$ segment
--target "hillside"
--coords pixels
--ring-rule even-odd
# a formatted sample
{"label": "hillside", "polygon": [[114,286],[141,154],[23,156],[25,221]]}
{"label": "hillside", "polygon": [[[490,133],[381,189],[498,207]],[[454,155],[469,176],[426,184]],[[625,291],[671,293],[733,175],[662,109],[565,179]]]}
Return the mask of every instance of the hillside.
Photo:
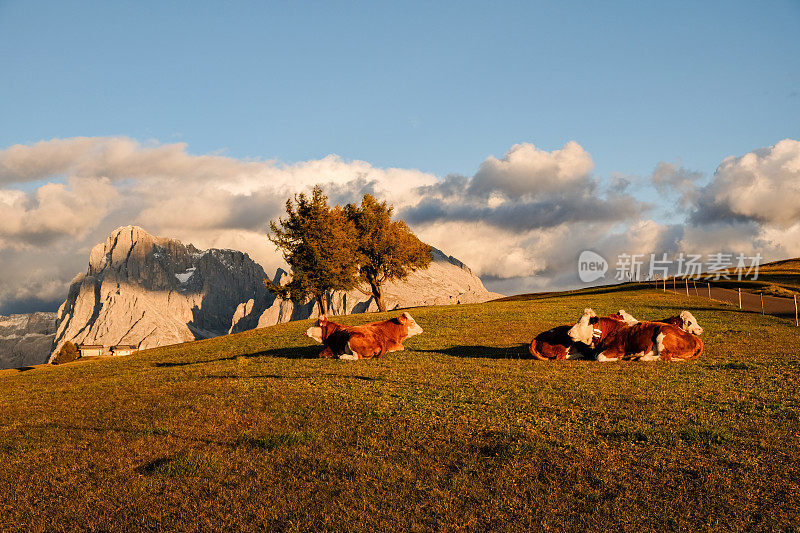
{"label": "hillside", "polygon": [[800,296],[800,258],[795,258],[765,264],[760,267],[758,279],[755,281],[744,282],[743,288],[755,292],[762,292],[776,296],[791,297],[795,295]]}
{"label": "hillside", "polygon": [[791,298],[795,295],[800,296],[800,258],[795,258],[766,263],[759,267],[757,280],[748,279],[738,280],[734,274],[731,280],[721,279],[713,282],[717,286],[728,288],[740,288],[744,291],[767,294],[775,296]]}
{"label": "hillside", "polygon": [[[76,276],[58,313],[55,341],[52,346],[43,346],[53,357],[65,342],[104,345],[106,352],[114,344],[134,345],[144,349],[218,336],[317,316],[316,301],[298,302],[277,298],[264,287],[266,275],[263,269],[245,253],[227,249],[201,250],[173,239],[153,236],[139,226],[125,226],[115,229],[106,240],[96,245],[90,253],[87,271]],[[483,302],[501,296],[488,290],[464,263],[433,248],[431,264],[427,268],[414,271],[404,280],[386,282],[383,288],[386,308]],[[326,295],[330,314],[339,315],[363,312],[379,308],[373,298],[356,289],[348,292],[332,291]],[[280,268],[274,277],[275,284],[286,283],[288,274]]]}
{"label": "hillside", "polygon": [[763,264],[760,268],[761,271],[786,271],[800,275],[800,258],[784,259]]}
{"label": "hillside", "polygon": [[[799,524],[800,420],[798,330],[785,321],[639,286],[526,300],[411,309],[425,333],[408,341],[406,350],[381,360],[352,362],[315,359],[320,347],[301,335],[310,322],[295,322],[218,338],[144,351],[131,357],[0,372],[0,530],[323,530],[352,531],[375,530],[789,530]],[[623,307],[641,318],[658,318],[689,308],[705,328],[706,354],[694,363],[535,362],[525,357],[533,333],[573,320],[589,305],[604,313]],[[396,314],[344,316],[340,321],[352,324]]]}

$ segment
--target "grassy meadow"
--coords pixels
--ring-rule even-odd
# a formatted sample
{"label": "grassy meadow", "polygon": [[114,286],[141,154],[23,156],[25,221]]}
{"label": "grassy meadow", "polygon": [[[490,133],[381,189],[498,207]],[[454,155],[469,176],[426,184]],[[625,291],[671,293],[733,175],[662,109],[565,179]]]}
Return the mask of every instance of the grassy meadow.
{"label": "grassy meadow", "polygon": [[[309,320],[219,338],[145,351],[134,355],[0,373],[0,531],[240,530],[430,531],[605,530],[636,531],[791,530],[800,528],[800,330],[787,321],[693,298],[632,286],[471,305],[410,309],[425,333],[406,342],[406,350],[375,361],[316,360],[321,347],[303,335]],[[624,308],[641,319],[659,319],[689,308],[704,328],[705,353],[696,363],[539,362],[529,359],[527,345],[537,332],[577,319],[587,305],[604,314]],[[355,324],[399,314],[341,316],[341,323]]]}

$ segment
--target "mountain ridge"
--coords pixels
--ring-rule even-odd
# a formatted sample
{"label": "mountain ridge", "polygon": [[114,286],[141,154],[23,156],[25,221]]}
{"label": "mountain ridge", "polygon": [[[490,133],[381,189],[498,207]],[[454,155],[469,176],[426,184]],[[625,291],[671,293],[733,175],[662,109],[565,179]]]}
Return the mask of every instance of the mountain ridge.
{"label": "mountain ridge", "polygon": [[[316,316],[316,306],[314,300],[301,302],[278,298],[267,290],[262,281],[268,277],[262,267],[243,252],[223,249],[200,250],[192,245],[164,237],[155,237],[136,225],[116,228],[106,240],[91,249],[87,271],[74,278],[66,299],[57,313],[58,324],[51,359],[65,342],[105,345],[130,344],[142,349],[213,337]],[[431,265],[425,269],[412,272],[405,280],[385,283],[384,292],[388,308],[457,303],[477,303],[503,296],[486,290],[479,278],[461,261],[433,247]],[[346,292],[335,291],[327,294],[331,314],[338,315],[376,311],[377,305],[372,296],[355,290]],[[291,274],[279,268],[272,279],[284,284]]]}
{"label": "mountain ridge", "polygon": [[0,315],[0,369],[25,367],[43,363],[43,354],[49,354],[56,332],[56,313],[48,312],[37,312],[25,314],[13,314],[6,316]]}
{"label": "mountain ridge", "polygon": [[[245,253],[233,250],[213,249],[202,251],[173,239],[154,237],[138,226],[127,226],[116,229],[106,240],[92,248],[86,273],[80,274],[73,280],[67,298],[58,311],[58,326],[53,354],[66,342],[109,345],[130,344],[146,348],[222,335],[229,331],[231,320],[238,304],[251,298],[265,306],[270,303],[270,296],[261,282],[265,276],[264,270]],[[249,323],[254,326],[257,322],[251,319]]]}

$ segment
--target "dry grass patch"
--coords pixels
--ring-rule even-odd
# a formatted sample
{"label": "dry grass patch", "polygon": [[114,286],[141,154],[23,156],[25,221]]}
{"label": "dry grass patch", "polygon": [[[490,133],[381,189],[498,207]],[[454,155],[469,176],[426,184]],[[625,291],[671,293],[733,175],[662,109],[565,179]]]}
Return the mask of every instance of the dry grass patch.
{"label": "dry grass patch", "polygon": [[[376,361],[347,362],[315,359],[320,348],[302,335],[309,322],[293,323],[227,337],[142,352],[134,356],[0,374],[0,530],[334,530],[338,531],[393,530],[790,530],[800,523],[798,506],[800,450],[798,330],[778,318],[756,316],[701,300],[637,289],[410,310],[426,333],[407,341],[407,350]],[[665,316],[689,308],[705,328],[706,354],[694,363],[649,363],[539,362],[528,359],[526,344],[539,331],[574,320],[587,305],[607,313],[622,307],[643,318]],[[341,317],[349,324],[384,319],[387,315]]]}

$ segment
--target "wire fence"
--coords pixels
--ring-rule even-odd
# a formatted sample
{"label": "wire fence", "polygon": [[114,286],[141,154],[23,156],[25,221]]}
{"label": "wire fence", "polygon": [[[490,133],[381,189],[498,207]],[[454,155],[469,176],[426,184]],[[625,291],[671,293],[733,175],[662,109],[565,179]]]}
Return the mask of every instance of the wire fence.
{"label": "wire fence", "polygon": [[790,298],[754,293],[715,286],[711,283],[704,280],[674,279],[658,280],[646,282],[657,289],[691,296],[703,297],[737,306],[741,309],[779,317],[793,321],[796,326],[800,326],[800,317],[798,313],[798,303],[797,296]]}

